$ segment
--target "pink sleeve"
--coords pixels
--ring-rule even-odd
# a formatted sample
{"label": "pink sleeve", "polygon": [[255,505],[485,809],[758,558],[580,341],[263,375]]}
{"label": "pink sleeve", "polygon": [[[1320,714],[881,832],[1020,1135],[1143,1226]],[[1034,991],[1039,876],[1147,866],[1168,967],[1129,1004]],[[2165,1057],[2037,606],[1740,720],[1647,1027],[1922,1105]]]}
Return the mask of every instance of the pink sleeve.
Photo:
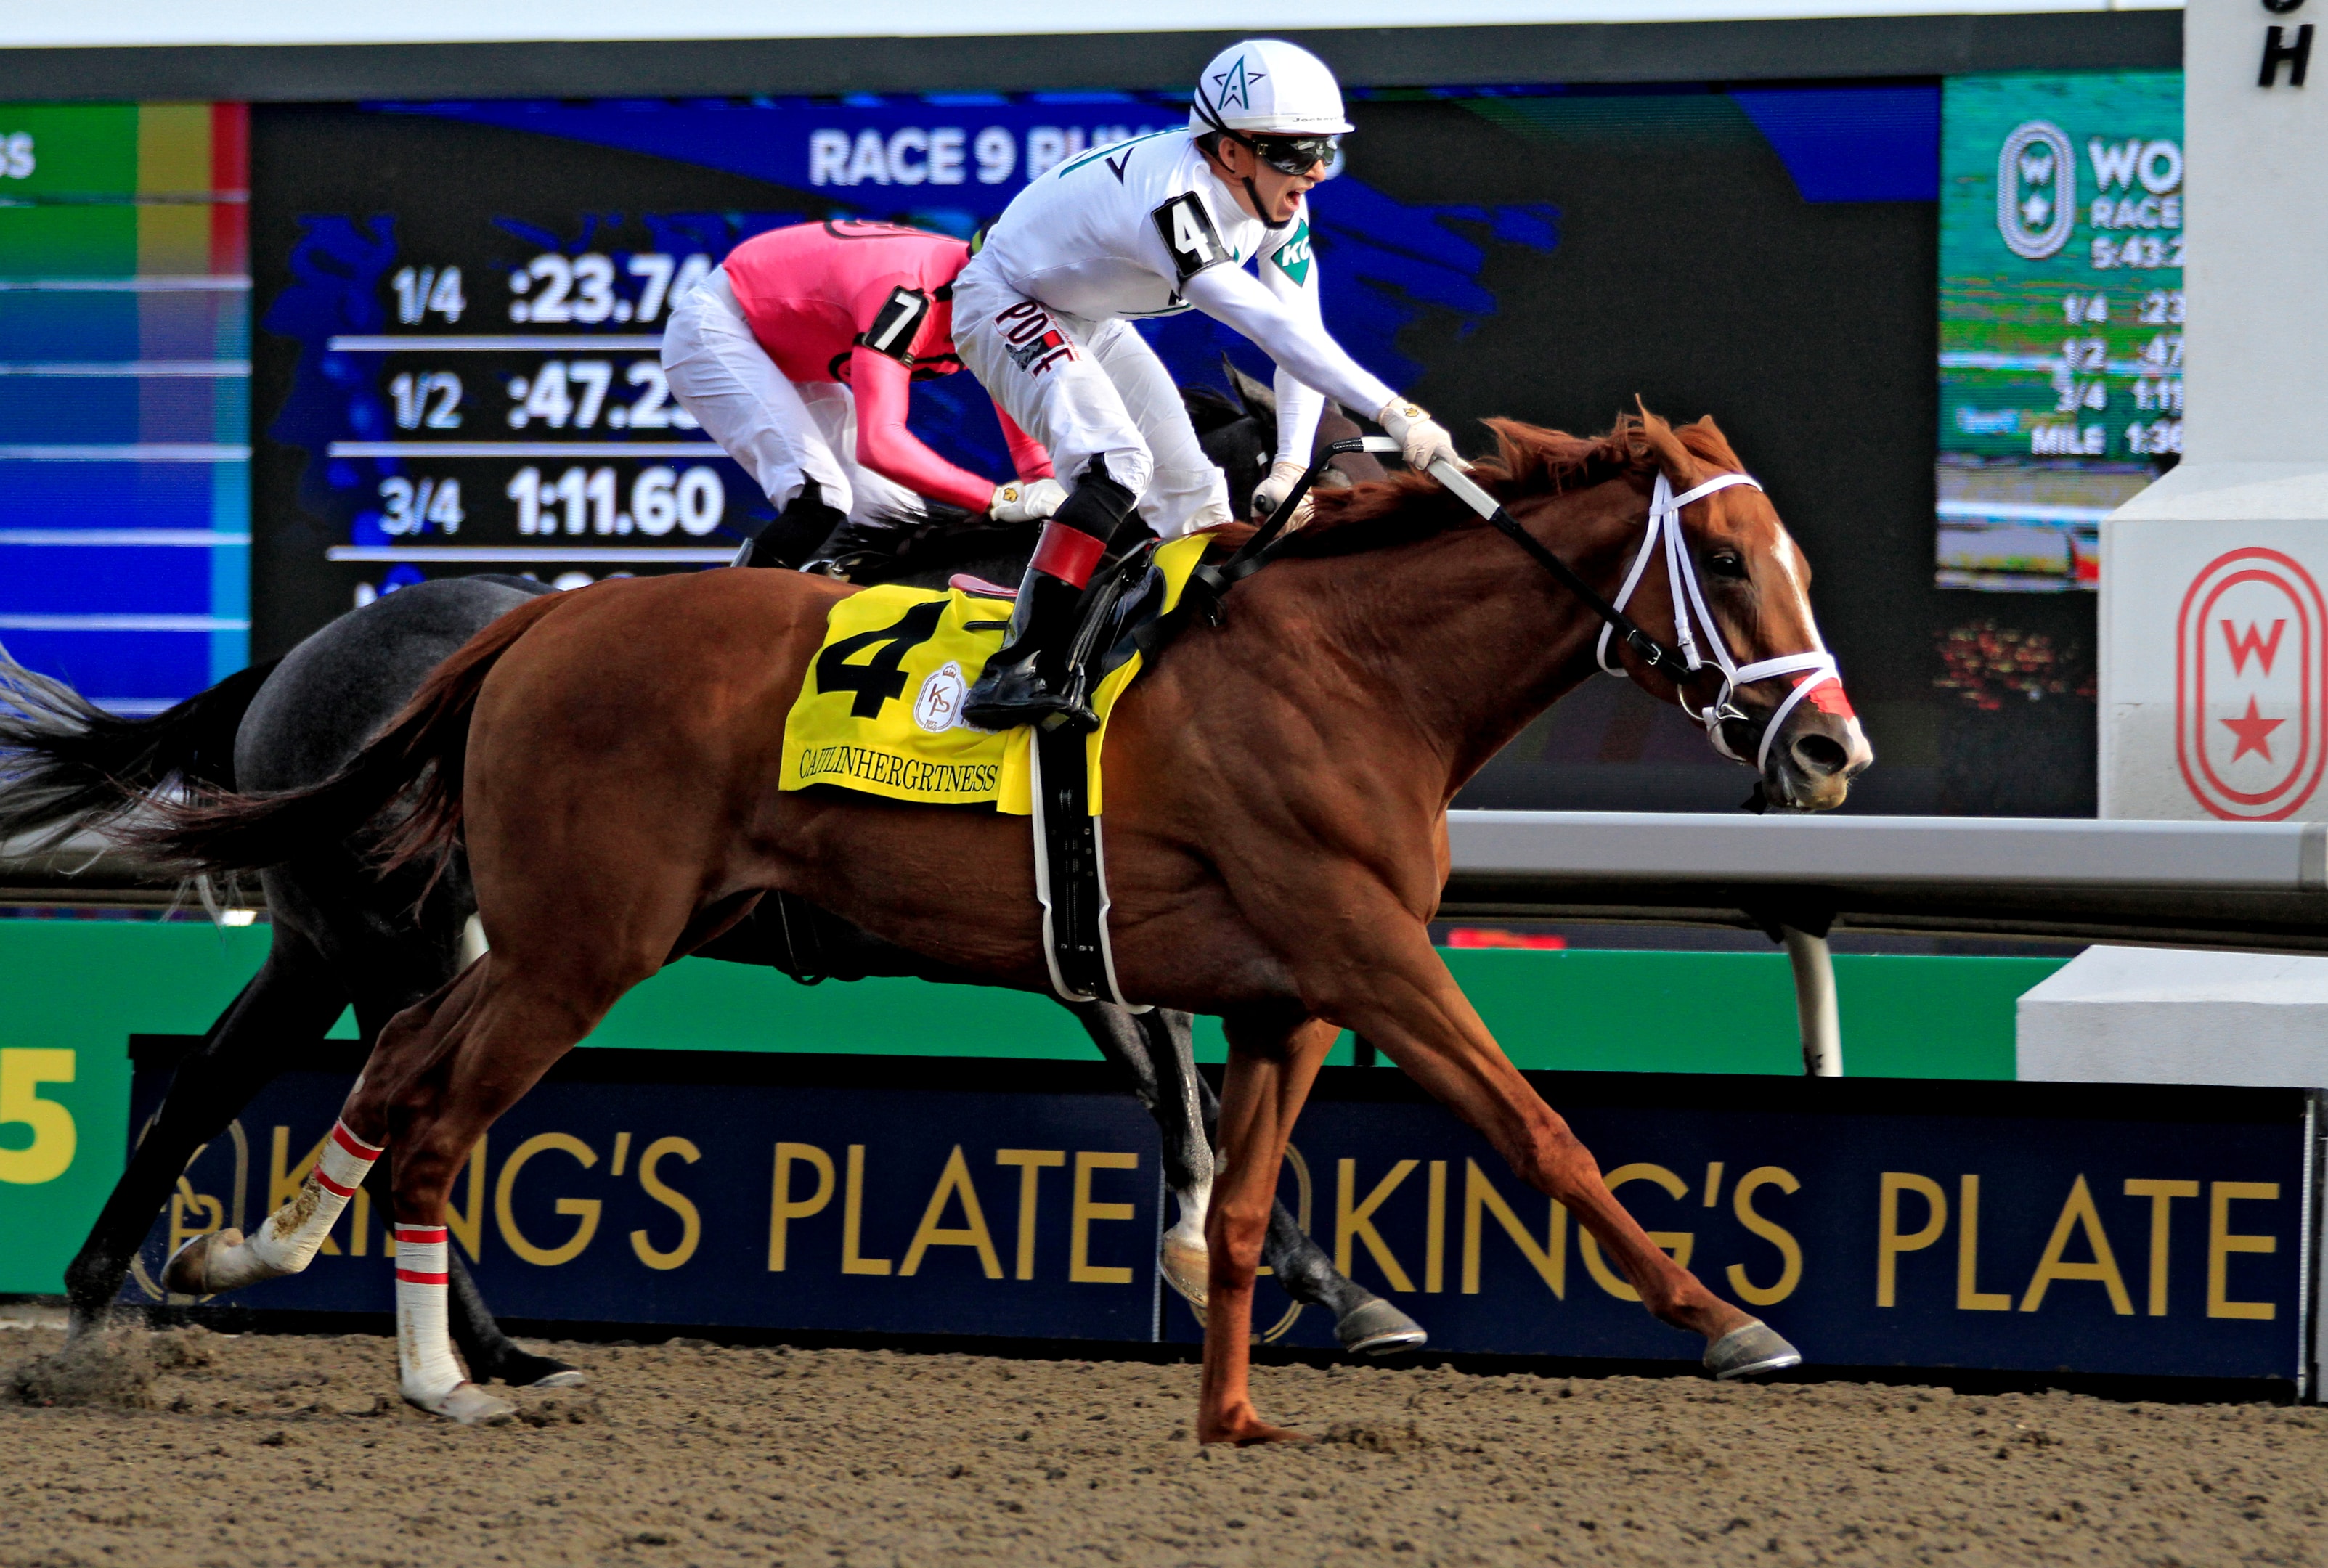
{"label": "pink sleeve", "polygon": [[857,404],[857,459],[866,467],[924,496],[982,514],[991,504],[995,485],[944,461],[918,440],[907,427],[911,379],[906,365],[860,344],[851,352],[850,382]]}
{"label": "pink sleeve", "polygon": [[1020,428],[998,404],[995,410],[1018,477],[1022,481],[1056,477],[1055,470],[1047,453],[1042,445]]}

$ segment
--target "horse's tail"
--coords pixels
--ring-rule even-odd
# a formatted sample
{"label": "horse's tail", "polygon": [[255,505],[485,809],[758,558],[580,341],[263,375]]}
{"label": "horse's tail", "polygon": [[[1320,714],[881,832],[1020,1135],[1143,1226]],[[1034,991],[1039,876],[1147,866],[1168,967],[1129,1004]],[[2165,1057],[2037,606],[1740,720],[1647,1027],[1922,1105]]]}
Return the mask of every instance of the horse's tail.
{"label": "horse's tail", "polygon": [[0,840],[28,835],[50,844],[117,818],[177,782],[198,789],[232,789],[234,741],[243,716],[277,660],[249,667],[161,713],[142,718],[125,718],[93,704],[65,684],[26,669],[0,649]]}
{"label": "horse's tail", "polygon": [[263,796],[227,793],[160,805],[151,818],[130,824],[121,835],[134,847],[196,873],[219,873],[260,869],[346,843],[399,799],[404,808],[379,838],[387,872],[424,856],[446,857],[460,832],[463,757],[477,695],[496,662],[531,626],[564,601],[552,593],[503,613],[442,662],[402,708],[339,772],[314,786]]}

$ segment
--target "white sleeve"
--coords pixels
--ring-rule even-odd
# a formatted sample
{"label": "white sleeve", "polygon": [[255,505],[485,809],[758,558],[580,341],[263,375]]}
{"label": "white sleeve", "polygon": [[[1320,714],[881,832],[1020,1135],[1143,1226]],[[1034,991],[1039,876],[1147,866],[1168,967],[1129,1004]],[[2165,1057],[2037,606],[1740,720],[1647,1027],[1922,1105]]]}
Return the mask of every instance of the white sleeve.
{"label": "white sleeve", "polygon": [[[1326,397],[1280,365],[1274,376],[1278,435],[1275,461],[1309,465]],[[1309,229],[1305,221],[1291,243],[1303,246],[1305,253],[1299,261],[1301,275],[1299,282],[1278,260],[1278,252],[1265,253],[1259,266],[1263,283],[1290,311],[1308,321],[1321,338],[1325,336],[1319,305],[1315,257],[1307,254]]]}
{"label": "white sleeve", "polygon": [[[1281,298],[1255,277],[1234,266],[1212,266],[1180,283],[1180,294],[1193,306],[1245,336],[1270,355],[1280,369],[1307,387],[1338,399],[1350,409],[1369,417],[1394,399],[1395,392],[1358,365],[1326,331],[1313,302],[1306,309]],[[1281,413],[1281,442],[1285,428]]]}

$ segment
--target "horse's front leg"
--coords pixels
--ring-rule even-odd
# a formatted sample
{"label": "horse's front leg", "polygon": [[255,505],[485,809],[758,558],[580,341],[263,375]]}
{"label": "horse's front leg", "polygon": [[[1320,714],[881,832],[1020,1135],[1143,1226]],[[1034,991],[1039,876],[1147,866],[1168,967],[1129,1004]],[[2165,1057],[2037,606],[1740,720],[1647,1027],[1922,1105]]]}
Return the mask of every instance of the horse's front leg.
{"label": "horse's front leg", "polygon": [[1726,1378],[1796,1364],[1801,1359],[1790,1345],[1739,1307],[1721,1299],[1654,1243],[1609,1190],[1592,1154],[1512,1066],[1430,944],[1427,927],[1383,891],[1372,897],[1338,887],[1338,902],[1320,905],[1343,913],[1330,935],[1312,932],[1299,975],[1303,996],[1319,1013],[1374,1041],[1418,1083],[1488,1139],[1525,1181],[1565,1206],[1606,1251],[1658,1320],[1705,1336],[1707,1369]]}
{"label": "horse's front leg", "polygon": [[1300,1439],[1300,1434],[1263,1423],[1253,1408],[1248,1389],[1253,1293],[1262,1248],[1269,1227],[1282,1155],[1300,1110],[1337,1032],[1332,1025],[1274,1010],[1224,1019],[1230,1051],[1220,1116],[1216,1184],[1206,1226],[1209,1286],[1197,1436],[1201,1442],[1252,1443]]}

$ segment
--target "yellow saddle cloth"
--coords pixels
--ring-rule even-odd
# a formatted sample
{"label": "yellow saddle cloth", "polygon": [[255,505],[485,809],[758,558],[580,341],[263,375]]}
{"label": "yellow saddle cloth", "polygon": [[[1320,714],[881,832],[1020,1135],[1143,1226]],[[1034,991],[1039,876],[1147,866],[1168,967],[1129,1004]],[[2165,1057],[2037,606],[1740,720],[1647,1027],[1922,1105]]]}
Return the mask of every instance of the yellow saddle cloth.
{"label": "yellow saddle cloth", "polygon": [[[1014,816],[1031,813],[1030,730],[993,733],[964,727],[959,720],[964,695],[1003,640],[1012,603],[953,589],[943,592],[883,583],[838,602],[830,612],[827,632],[786,722],[782,789],[825,785],[926,804],[989,805]],[[1101,723],[1086,739],[1090,771],[1089,810],[1102,812],[1101,759],[1109,714],[1144,662],[1136,649],[1103,675],[1090,699]],[[1172,611],[1207,545],[1203,536],[1189,536],[1159,547],[1152,561],[1165,585],[1158,613]]]}

